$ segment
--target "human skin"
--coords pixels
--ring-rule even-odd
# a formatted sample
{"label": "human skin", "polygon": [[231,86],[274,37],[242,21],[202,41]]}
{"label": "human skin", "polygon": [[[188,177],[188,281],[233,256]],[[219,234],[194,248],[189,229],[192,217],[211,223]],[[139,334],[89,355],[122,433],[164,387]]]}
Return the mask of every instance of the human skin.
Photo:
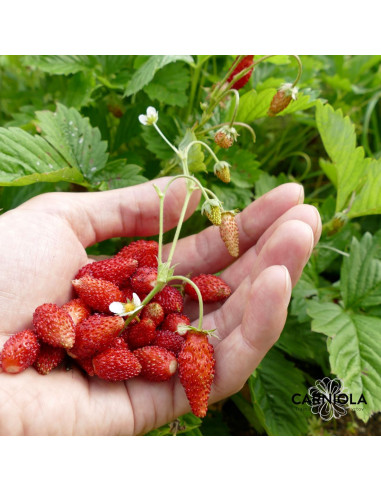
{"label": "human skin", "polygon": [[[298,280],[321,234],[321,221],[316,208],[303,204],[303,189],[299,184],[291,183],[276,188],[252,203],[236,217],[240,233],[240,257],[234,261],[229,255],[220,237],[218,228],[214,226],[178,242],[172,264],[178,264],[176,274],[214,273],[223,270],[222,277],[232,288],[233,294],[226,302],[206,306],[203,327],[216,330],[217,337],[210,338],[215,348],[216,370],[209,403],[218,401],[238,391],[280,335],[285,323],[292,288]],[[113,237],[143,237],[157,234],[159,224],[159,199],[150,182],[137,186],[113,191],[89,193],[50,193],[36,197],[0,217],[0,255],[2,262],[0,285],[0,348],[12,333],[31,327],[32,314],[36,307],[44,303],[64,304],[73,296],[71,282],[79,268],[90,261],[84,249],[92,244]],[[0,435],[124,435],[143,434],[191,410],[177,375],[167,382],[153,383],[138,377],[128,381],[112,383],[89,377],[75,367],[67,371],[63,366],[44,377],[31,368],[18,375],[0,373]],[[165,230],[176,226],[186,191],[185,183],[179,180],[169,188],[165,203]],[[194,212],[200,195],[195,192],[188,207],[187,218]],[[197,303],[188,303],[187,309],[193,318],[192,325],[197,322]],[[154,181],[162,191],[169,178]],[[169,244],[163,250],[164,259],[169,252]]]}

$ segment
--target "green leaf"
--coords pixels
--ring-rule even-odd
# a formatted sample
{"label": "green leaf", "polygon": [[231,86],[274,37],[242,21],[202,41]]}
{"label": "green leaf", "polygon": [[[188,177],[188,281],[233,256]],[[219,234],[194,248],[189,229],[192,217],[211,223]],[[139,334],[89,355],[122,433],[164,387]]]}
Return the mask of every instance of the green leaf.
{"label": "green leaf", "polygon": [[144,90],[151,99],[155,99],[162,103],[176,106],[183,107],[187,104],[188,98],[186,94],[190,79],[189,72],[184,66],[183,64],[176,63],[165,66],[162,70],[158,71],[151,82],[146,86]]}
{"label": "green leaf", "polygon": [[19,128],[0,128],[0,186],[20,186],[38,182],[49,182],[66,181],[78,183],[83,183],[83,177],[79,170],[72,168],[68,162],[44,139],[38,135],[33,136]]}
{"label": "green leaf", "polygon": [[338,187],[336,210],[337,212],[343,210],[352,192],[361,188],[364,181],[364,175],[370,160],[365,158],[364,149],[361,147],[356,147],[356,139],[354,126],[348,117],[343,117],[343,113],[340,109],[336,111],[329,105],[323,105],[319,102],[317,105],[316,118],[317,126],[325,148],[337,171],[337,189]]}
{"label": "green leaf", "polygon": [[[153,126],[146,126],[140,125],[142,129],[142,135],[146,144],[146,148],[162,160],[169,160],[175,156],[173,149],[166,143],[158,133]],[[159,114],[159,127],[169,141],[173,142],[176,135],[176,126],[172,118],[164,114]],[[139,127],[139,122],[137,124]]]}
{"label": "green leaf", "polygon": [[108,162],[106,166],[94,175],[93,182],[96,186],[100,186],[102,182],[106,185],[101,188],[103,189],[114,189],[137,185],[149,181],[145,177],[141,175],[142,167],[134,164],[127,164],[125,159],[120,159]]}
{"label": "green leaf", "polygon": [[332,183],[336,188],[338,187],[337,168],[333,163],[321,158],[319,160],[319,164],[321,168],[326,175]]}
{"label": "green leaf", "polygon": [[193,58],[188,55],[153,55],[135,72],[128,84],[125,92],[124,97],[130,96],[136,93],[152,81],[157,71],[169,64],[180,60],[189,64],[193,62]]}
{"label": "green leaf", "polygon": [[54,113],[50,111],[41,111],[36,113],[38,119],[39,125],[46,140],[59,151],[70,165],[79,169],[87,179],[91,180],[95,173],[104,167],[107,161],[108,156],[107,151],[107,143],[101,140],[101,135],[98,128],[92,128],[88,118],[83,117],[78,111],[73,108],[67,108],[61,104],[57,104],[57,111]]}
{"label": "green leaf", "polygon": [[202,435],[198,430],[202,423],[202,420],[191,413],[189,413],[179,417],[173,422],[160,427],[147,433],[146,436],[166,436],[173,435],[177,429],[176,435]]}
{"label": "green leaf", "polygon": [[[202,150],[202,146],[199,144],[193,144],[189,150],[188,155],[188,162],[187,160],[189,170],[191,173],[202,172],[206,170],[206,167],[204,161],[204,154]],[[189,129],[187,129],[184,137],[179,145],[179,150],[184,151],[189,144],[197,139],[193,131]]]}
{"label": "green leaf", "polygon": [[96,86],[95,78],[92,72],[80,72],[65,80],[66,91],[64,95],[60,100],[61,103],[68,107],[72,107],[79,110],[84,106],[88,105],[91,100],[91,95]]}
{"label": "green leaf", "polygon": [[62,75],[72,74],[93,68],[96,65],[97,61],[95,57],[87,55],[33,55],[29,56],[25,56],[23,60],[23,65],[34,67],[50,74],[64,74]]}
{"label": "green leaf", "polygon": [[374,159],[369,165],[367,169],[366,181],[360,192],[355,198],[348,213],[348,217],[352,218],[367,215],[381,214],[381,159],[375,161]]}
{"label": "green leaf", "polygon": [[302,111],[314,107],[317,103],[316,94],[307,94],[299,93],[296,100],[292,100],[288,106],[284,110],[280,112],[277,116],[281,116],[293,113],[297,111]]}
{"label": "green leaf", "polygon": [[373,257],[377,246],[370,233],[366,233],[359,242],[355,237],[352,240],[349,257],[345,257],[342,264],[341,272],[340,287],[345,307],[348,308],[376,306],[381,304],[381,261]]}
{"label": "green leaf", "polygon": [[303,373],[295,367],[293,363],[285,359],[284,355],[277,349],[273,348],[266,356],[249,379],[249,385],[253,403],[256,414],[260,420],[261,424],[269,435],[283,436],[306,435],[308,428],[307,417],[308,413],[297,412],[292,402],[292,395],[296,393],[305,394],[306,390]]}
{"label": "green leaf", "polygon": [[380,319],[375,317],[354,314],[346,312],[338,305],[333,303],[320,303],[316,301],[309,301],[308,312],[313,319],[312,330],[329,336],[327,345],[332,373],[338,376],[353,395],[353,400],[358,401],[362,393],[366,400],[367,404],[361,403],[358,406],[361,411],[355,412],[358,417],[366,422],[373,413],[381,411],[381,340]]}
{"label": "green leaf", "polygon": [[249,91],[240,98],[240,102],[236,120],[241,122],[248,123],[252,122],[256,119],[266,116],[270,106],[272,100],[277,90],[272,88],[270,88],[258,93],[254,90]]}

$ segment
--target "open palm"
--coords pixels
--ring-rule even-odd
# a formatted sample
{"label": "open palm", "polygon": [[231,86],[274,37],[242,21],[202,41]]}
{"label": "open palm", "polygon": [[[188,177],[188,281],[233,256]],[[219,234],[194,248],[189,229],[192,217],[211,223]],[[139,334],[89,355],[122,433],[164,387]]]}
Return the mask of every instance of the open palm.
{"label": "open palm", "polygon": [[[285,184],[261,197],[237,216],[240,232],[240,258],[233,262],[219,236],[218,228],[213,226],[198,234],[178,241],[173,263],[178,263],[176,274],[214,273],[224,269],[222,277],[232,288],[233,294],[224,304],[210,305],[204,320],[204,329],[216,329],[219,338],[211,341],[215,345],[216,371],[210,401],[217,401],[239,390],[267,352],[278,338],[285,323],[292,285],[296,283],[320,235],[321,224],[317,209],[301,203],[303,199],[302,188],[296,184]],[[0,284],[0,348],[11,334],[30,327],[33,312],[38,305],[49,302],[61,305],[72,297],[71,281],[80,267],[89,261],[85,249],[89,245],[112,237],[147,236],[158,233],[159,200],[150,182],[136,187],[99,193],[54,193],[39,196],[0,217],[0,254],[2,261]],[[125,382],[113,383],[87,377],[78,369],[56,369],[47,376],[41,376],[32,367],[18,375],[0,374],[0,434],[63,435],[92,435],[142,434],[190,410],[184,391],[176,374],[169,382],[151,383],[138,377]],[[180,181],[170,187],[165,202],[165,229],[175,227],[185,194],[185,184]],[[199,196],[195,192],[188,209],[188,216],[195,210]],[[188,303],[187,311],[193,318],[197,316],[196,304]],[[162,190],[169,179],[163,177],[155,182]]]}

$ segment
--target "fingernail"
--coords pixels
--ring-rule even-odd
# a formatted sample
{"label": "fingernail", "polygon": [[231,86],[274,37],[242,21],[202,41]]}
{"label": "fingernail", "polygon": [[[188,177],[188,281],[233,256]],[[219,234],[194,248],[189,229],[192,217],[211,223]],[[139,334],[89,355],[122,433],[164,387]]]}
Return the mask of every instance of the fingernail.
{"label": "fingernail", "polygon": [[314,234],[311,228],[310,227],[311,237],[311,242],[307,258],[306,262],[307,262],[312,253],[314,248],[315,242]]}
{"label": "fingernail", "polygon": [[302,204],[304,201],[304,188],[301,184],[300,186],[300,192],[298,200],[298,204]]}
{"label": "fingernail", "polygon": [[286,266],[284,265],[280,265],[284,268],[285,272],[285,292],[287,296],[287,304],[288,304],[291,297],[292,288],[290,275],[288,270]]}

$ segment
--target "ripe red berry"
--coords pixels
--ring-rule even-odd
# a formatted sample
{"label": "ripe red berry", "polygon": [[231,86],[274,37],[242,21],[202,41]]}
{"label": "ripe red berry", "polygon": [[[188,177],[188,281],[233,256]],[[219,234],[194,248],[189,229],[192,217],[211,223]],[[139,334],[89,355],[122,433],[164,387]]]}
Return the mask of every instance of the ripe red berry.
{"label": "ripe red berry", "polygon": [[65,357],[66,353],[65,349],[58,347],[53,347],[47,344],[42,343],[36,360],[33,365],[37,372],[42,375],[47,375],[63,361]]}
{"label": "ripe red berry", "polygon": [[76,327],[76,334],[75,343],[72,349],[68,352],[71,357],[82,359],[85,359],[103,350],[110,345],[114,338],[118,336],[124,326],[124,322],[122,318],[118,316],[106,316],[98,314],[94,314],[85,320]]}
{"label": "ripe red berry", "polygon": [[134,292],[136,292],[140,296],[147,294],[155,287],[157,280],[157,269],[149,267],[139,267],[133,275],[130,280],[131,286]]}
{"label": "ripe red berry", "polygon": [[[221,278],[214,275],[208,274],[201,274],[197,276],[190,279],[196,284],[199,289],[202,297],[203,302],[207,303],[211,303],[219,301],[223,301],[228,298],[231,294],[231,289]],[[193,300],[198,300],[197,294],[193,287],[188,283],[186,283],[185,288],[185,293],[189,295]]]}
{"label": "ripe red berry", "polygon": [[[254,55],[247,55],[240,61],[234,70],[229,77],[227,82],[231,82],[237,75],[250,66],[253,65]],[[232,88],[238,90],[245,86],[250,79],[251,76],[254,69],[254,65],[250,71],[245,75],[240,78],[233,84]]]}
{"label": "ripe red berry", "polygon": [[160,304],[163,307],[165,315],[172,312],[177,312],[179,313],[183,311],[184,303],[183,298],[179,291],[175,288],[169,285],[167,285],[154,297],[154,301]]}
{"label": "ripe red berry", "polygon": [[87,357],[89,358],[79,359],[75,359],[75,360],[77,363],[89,376],[93,377],[95,374],[92,361],[92,357]]}
{"label": "ripe red berry", "polygon": [[164,330],[168,330],[173,332],[177,332],[178,328],[181,326],[189,326],[190,324],[190,320],[186,315],[177,313],[169,313],[165,318],[163,323],[161,327],[163,331]]}
{"label": "ripe red berry", "polygon": [[199,332],[189,331],[186,336],[184,344],[178,357],[179,378],[181,383],[184,388],[193,413],[199,417],[204,417],[207,411],[208,401],[215,370],[214,350],[212,345],[208,341],[207,335]]}
{"label": "ripe red berry", "polygon": [[157,326],[163,322],[164,318],[164,311],[162,307],[159,303],[155,302],[149,302],[143,309],[140,316],[142,320],[143,319],[149,318],[150,319],[155,323],[155,326]]}
{"label": "ripe red berry", "polygon": [[177,369],[177,363],[176,358],[173,353],[161,347],[151,346],[147,346],[136,350],[135,349],[134,354],[140,362],[142,368],[140,375],[151,381],[165,381],[171,378]]}
{"label": "ripe red berry", "polygon": [[146,318],[135,324],[126,328],[122,335],[124,340],[127,341],[129,347],[133,350],[150,344],[154,340],[156,331],[156,326],[153,320],[148,318]]}
{"label": "ripe red berry", "polygon": [[144,265],[144,259],[141,265],[142,259],[147,256],[158,256],[158,243],[155,241],[139,240],[134,242],[133,242],[123,248],[115,257],[128,257],[136,259],[139,263],[139,266],[152,266],[150,265]]}
{"label": "ripe red berry", "polygon": [[141,372],[141,366],[136,356],[126,347],[112,347],[105,350],[93,358],[92,362],[95,374],[102,379],[110,381],[122,381],[127,380],[136,376]]}
{"label": "ripe red berry", "polygon": [[88,276],[84,276],[79,279],[73,280],[72,283],[75,290],[80,297],[84,302],[86,304],[95,310],[104,313],[109,313],[109,305],[113,302],[124,302],[124,295],[114,283],[104,280],[98,279]]}
{"label": "ripe red berry", "polygon": [[84,303],[82,299],[78,298],[70,301],[63,305],[61,308],[69,314],[73,322],[74,326],[75,326],[91,315],[91,309]]}
{"label": "ripe red berry", "polygon": [[78,279],[84,276],[88,276],[109,281],[119,286],[134,273],[138,266],[137,260],[127,257],[113,257],[113,258],[97,261],[86,265],[80,269],[75,278]]}
{"label": "ripe red berry", "polygon": [[24,330],[13,335],[6,341],[0,354],[0,366],[2,370],[8,373],[13,374],[19,373],[23,371],[33,364],[37,358],[40,346],[36,334],[30,330]]}
{"label": "ripe red berry", "polygon": [[54,347],[61,347],[67,349],[73,347],[75,339],[75,328],[71,316],[66,311],[54,304],[44,304],[38,307],[37,307],[33,315],[33,324],[37,337],[44,342]]}
{"label": "ripe red berry", "polygon": [[177,357],[184,343],[185,338],[174,332],[169,330],[158,330],[152,343],[152,346],[156,346],[164,348],[172,352],[176,355]]}

